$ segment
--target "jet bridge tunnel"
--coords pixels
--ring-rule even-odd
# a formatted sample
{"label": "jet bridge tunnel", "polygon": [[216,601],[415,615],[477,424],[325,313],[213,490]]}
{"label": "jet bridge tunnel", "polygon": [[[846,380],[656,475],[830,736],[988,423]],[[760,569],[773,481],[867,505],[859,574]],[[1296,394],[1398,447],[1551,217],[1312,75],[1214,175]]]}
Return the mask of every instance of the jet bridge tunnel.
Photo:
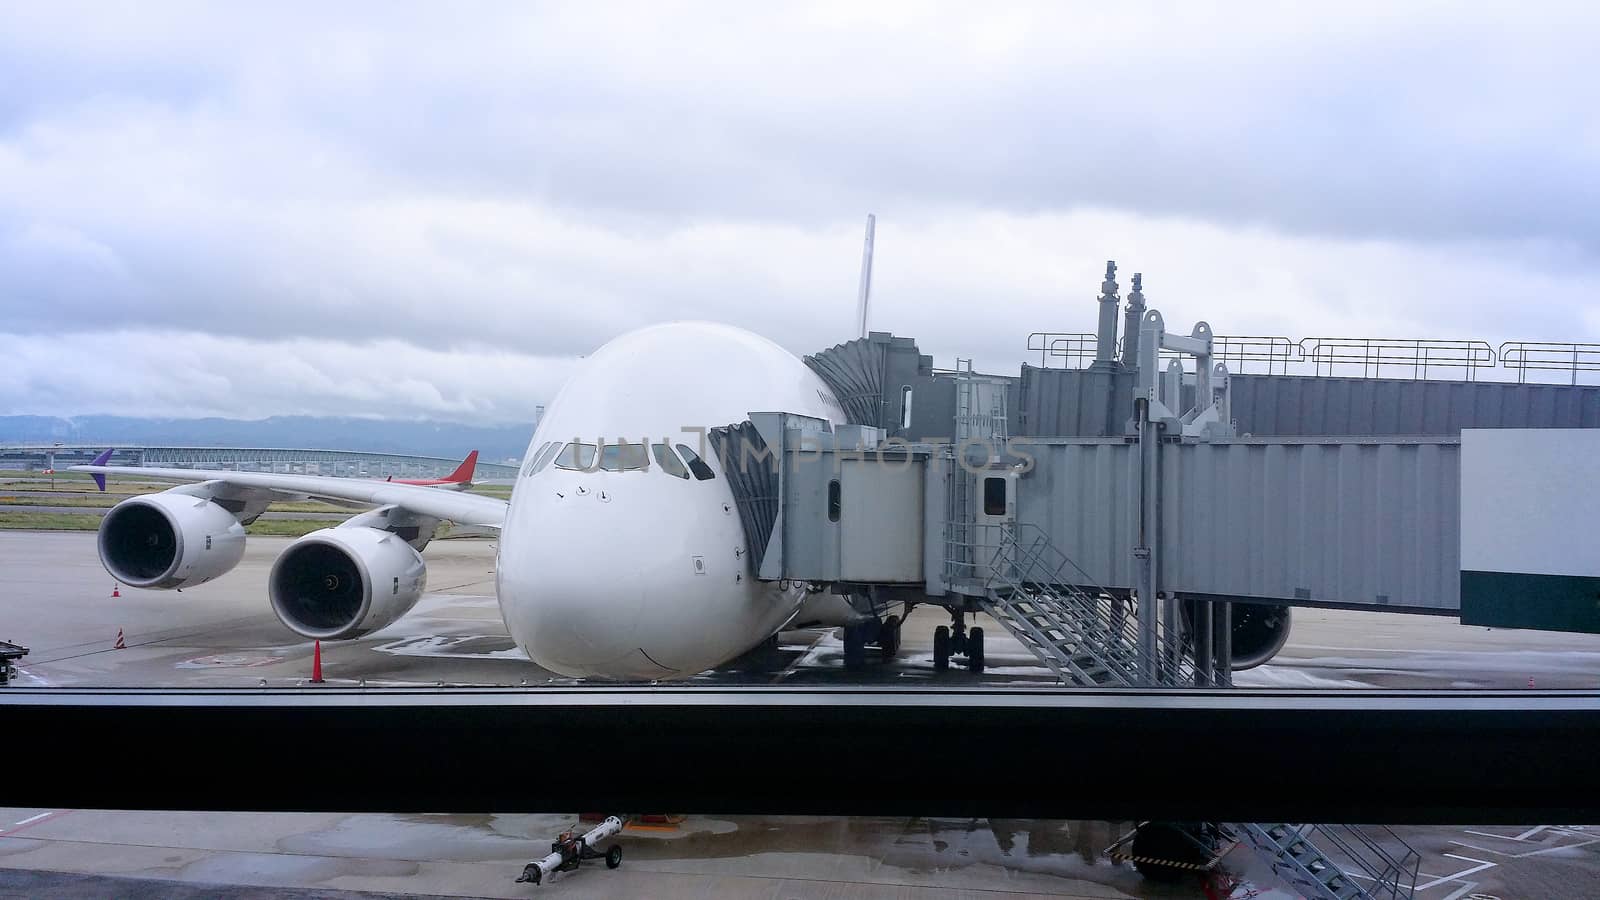
{"label": "jet bridge tunnel", "polygon": [[[826,584],[841,592],[894,596],[995,615],[1026,643],[1055,646],[1064,677],[1094,644],[1126,644],[1128,660],[1098,659],[1092,683],[1183,683],[1226,651],[1226,611],[1240,602],[1274,607],[1315,606],[1456,616],[1464,624],[1600,633],[1600,538],[1591,517],[1600,506],[1600,429],[1466,429],[1457,436],[1238,437],[1231,433],[1226,369],[1212,365],[1204,322],[1188,337],[1167,336],[1154,310],[1146,314],[1147,372],[1156,371],[1154,353],[1172,347],[1194,355],[1200,378],[1185,386],[1177,370],[1139,380],[1126,437],[1007,437],[1001,415],[959,404],[956,441],[912,442],[871,425],[837,425],[780,411],[752,412],[747,422],[712,432],[719,458],[733,483],[758,579]],[[1062,618],[1117,619],[1124,609],[1132,623],[1065,637]],[[1178,632],[1209,632],[1216,640],[1177,639]],[[1194,401],[1181,415],[1163,402]],[[984,424],[960,434],[964,420]]]}

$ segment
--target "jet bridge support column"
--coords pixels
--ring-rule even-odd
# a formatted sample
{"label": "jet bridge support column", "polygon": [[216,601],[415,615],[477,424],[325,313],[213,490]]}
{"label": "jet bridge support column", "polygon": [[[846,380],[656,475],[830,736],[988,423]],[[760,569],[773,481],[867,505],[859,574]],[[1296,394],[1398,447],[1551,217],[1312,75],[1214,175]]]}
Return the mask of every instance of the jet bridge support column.
{"label": "jet bridge support column", "polygon": [[1151,415],[1152,398],[1142,391],[1135,401],[1139,432],[1140,465],[1139,484],[1138,540],[1133,552],[1136,558],[1136,583],[1140,637],[1141,674],[1147,683],[1153,683],[1158,649],[1156,584],[1159,567],[1157,531],[1159,524],[1159,434],[1161,426]]}
{"label": "jet bridge support column", "polygon": [[1222,601],[1214,604],[1213,617],[1214,635],[1213,639],[1214,663],[1213,684],[1220,687],[1232,687],[1232,602]]}
{"label": "jet bridge support column", "polygon": [[[1214,340],[1209,324],[1198,322],[1189,336],[1169,335],[1159,310],[1150,309],[1142,317],[1137,341],[1138,361],[1134,417],[1139,443],[1138,495],[1139,499],[1135,579],[1139,600],[1141,673],[1149,683],[1155,683],[1158,658],[1169,663],[1168,671],[1176,671],[1184,656],[1181,603],[1168,594],[1163,605],[1155,600],[1162,595],[1161,448],[1167,439],[1203,440],[1232,435],[1231,421],[1221,418],[1228,405],[1226,368],[1213,366]],[[1159,355],[1164,348],[1195,357],[1195,406],[1180,416],[1173,407],[1181,409],[1182,365],[1177,361],[1163,374]],[[1214,664],[1214,618],[1208,607],[1209,622],[1202,642],[1198,612],[1194,623],[1196,653],[1203,642]]]}
{"label": "jet bridge support column", "polygon": [[1216,683],[1214,668],[1214,604],[1207,601],[1194,601],[1192,628],[1194,647],[1196,677],[1195,682],[1197,686],[1208,686]]}

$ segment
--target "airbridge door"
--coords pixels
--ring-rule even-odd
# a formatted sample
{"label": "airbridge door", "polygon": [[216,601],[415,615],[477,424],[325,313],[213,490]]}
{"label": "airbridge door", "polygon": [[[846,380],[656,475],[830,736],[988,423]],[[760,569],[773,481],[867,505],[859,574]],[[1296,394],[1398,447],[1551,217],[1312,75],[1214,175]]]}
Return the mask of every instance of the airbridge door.
{"label": "airbridge door", "polygon": [[824,449],[785,454],[782,491],[781,578],[806,581],[911,584],[924,581],[924,519],[926,456],[909,453]]}
{"label": "airbridge door", "polygon": [[974,496],[970,507],[973,511],[973,557],[975,578],[988,581],[995,567],[1009,567],[1010,559],[1000,557],[1006,546],[1005,538],[1016,521],[1017,476],[1013,471],[1001,469],[979,471],[972,480]]}
{"label": "airbridge door", "polygon": [[923,466],[915,460],[880,462],[874,458],[840,460],[840,581],[909,583],[922,581]]}

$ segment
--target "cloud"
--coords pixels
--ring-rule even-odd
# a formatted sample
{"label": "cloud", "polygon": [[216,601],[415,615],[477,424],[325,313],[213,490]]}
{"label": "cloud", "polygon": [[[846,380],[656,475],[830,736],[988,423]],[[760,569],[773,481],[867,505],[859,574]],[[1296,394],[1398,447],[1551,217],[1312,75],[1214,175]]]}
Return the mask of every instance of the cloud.
{"label": "cloud", "polygon": [[[203,4],[144,8],[38,6],[15,9],[0,42],[0,301],[6,345],[44,344],[54,359],[76,359],[109,339],[158,369],[163,347],[213,339],[253,359],[284,352],[310,369],[286,369],[287,390],[254,394],[219,352],[188,357],[190,390],[155,372],[144,407],[228,413],[230,403],[276,413],[335,401],[480,419],[527,414],[491,387],[477,408],[442,374],[384,400],[361,392],[363,365],[424,352],[469,368],[477,353],[497,354],[519,379],[634,326],[684,317],[731,321],[806,353],[849,336],[864,212],[880,215],[874,325],[913,335],[945,361],[959,353],[1004,372],[1018,362],[1029,330],[1087,331],[1104,259],[1147,273],[1149,293],[1173,324],[1207,316],[1220,332],[1590,340],[1599,337],[1600,85],[1589,45],[1600,15],[1587,5],[1543,7],[1355,4],[1335,8],[1015,5],[981,12],[962,5],[837,3],[757,9],[691,4],[492,6],[277,6],[244,13]],[[97,395],[28,380],[35,397],[88,412]]]}
{"label": "cloud", "polygon": [[260,418],[284,414],[389,418],[424,418],[471,423],[532,423],[538,406],[558,389],[573,367],[573,358],[543,358],[465,345],[446,352],[391,340],[358,343],[316,340],[260,341],[187,332],[73,332],[45,342],[0,333],[0,383],[9,386],[0,414],[29,414],[65,417],[94,412],[113,412],[127,416]]}

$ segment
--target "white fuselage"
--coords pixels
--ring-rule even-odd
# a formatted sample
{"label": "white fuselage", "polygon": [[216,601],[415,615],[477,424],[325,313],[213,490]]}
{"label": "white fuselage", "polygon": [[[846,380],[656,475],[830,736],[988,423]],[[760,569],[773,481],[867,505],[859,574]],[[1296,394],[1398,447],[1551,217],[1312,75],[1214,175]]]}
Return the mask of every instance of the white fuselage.
{"label": "white fuselage", "polygon": [[[504,622],[516,643],[536,664],[563,675],[628,680],[684,678],[735,658],[782,628],[798,610],[803,591],[755,580],[733,493],[703,430],[744,421],[752,411],[787,411],[843,423],[844,415],[828,386],[794,355],[762,337],[728,326],[705,323],[678,323],[648,327],[618,337],[585,359],[546,409],[514,487],[502,532],[497,571],[497,594]],[[617,443],[686,445],[710,467],[712,478],[682,477],[650,451],[647,468],[626,468],[642,450],[613,451],[608,470],[604,454],[569,451],[536,468],[541,449],[552,445]]]}

